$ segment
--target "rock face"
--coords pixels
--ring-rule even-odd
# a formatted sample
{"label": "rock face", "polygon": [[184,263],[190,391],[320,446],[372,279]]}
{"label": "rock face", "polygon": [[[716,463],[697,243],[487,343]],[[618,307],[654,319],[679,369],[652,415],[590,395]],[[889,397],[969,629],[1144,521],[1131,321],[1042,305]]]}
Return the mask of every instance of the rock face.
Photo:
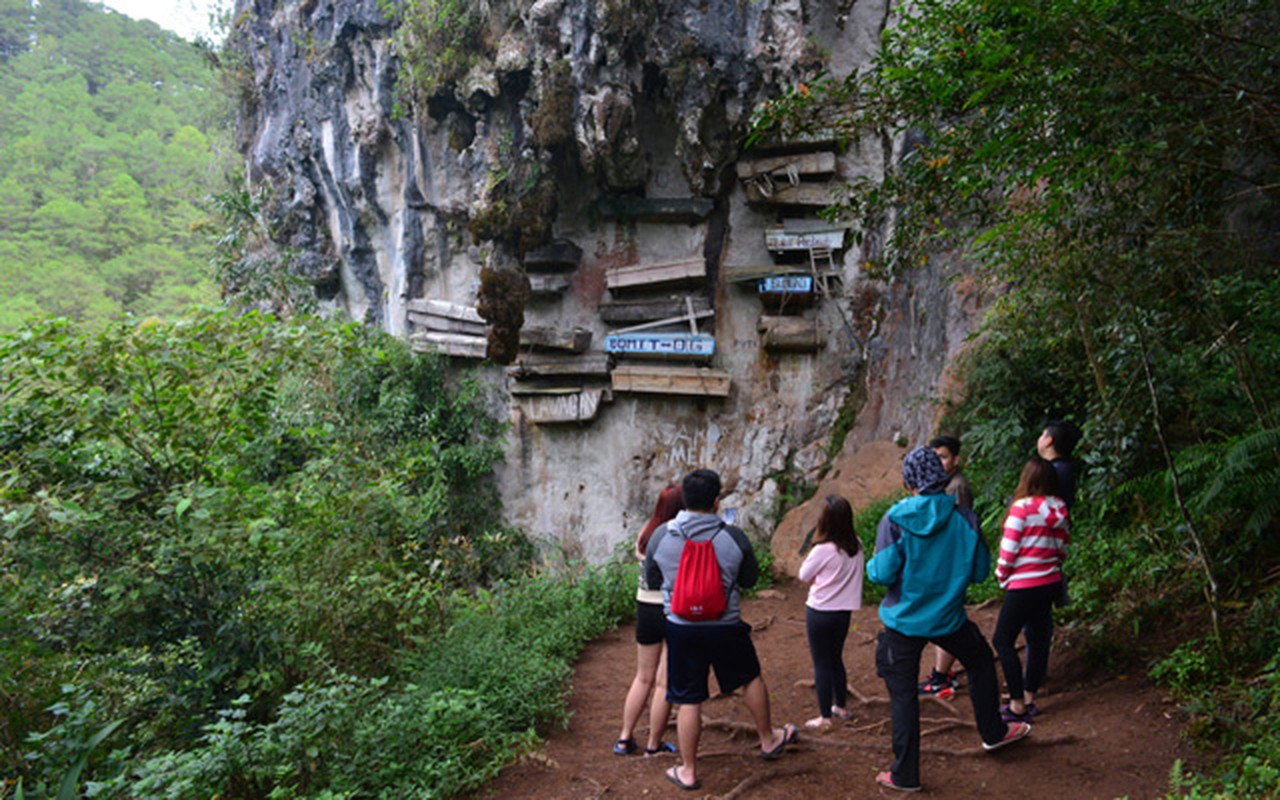
{"label": "rock face", "polygon": [[[884,231],[846,232],[826,251],[813,231],[832,227],[816,216],[831,185],[856,177],[881,175],[900,145],[875,135],[841,149],[816,134],[744,152],[747,119],[758,104],[823,69],[839,76],[867,66],[892,11],[886,0],[490,0],[468,70],[418,97],[406,92],[406,52],[379,0],[239,0],[234,35],[246,64],[239,134],[252,181],[272,188],[271,216],[278,244],[306,255],[295,261],[326,305],[415,342],[469,359],[490,377],[512,425],[507,459],[499,474],[508,520],[572,556],[598,561],[619,550],[643,524],[661,488],[699,465],[719,469],[740,523],[759,538],[770,539],[800,486],[852,490],[860,450],[893,462],[894,442],[915,443],[932,434],[946,367],[974,326],[982,296],[956,291],[960,265],[942,259],[883,283],[862,272]],[[798,536],[780,536],[779,564],[793,565]],[[562,341],[580,342],[590,333],[586,352],[542,353]],[[791,512],[781,530],[804,528],[808,506]],[[774,284],[761,295],[759,277],[800,279]],[[478,334],[475,308],[490,325]]]}

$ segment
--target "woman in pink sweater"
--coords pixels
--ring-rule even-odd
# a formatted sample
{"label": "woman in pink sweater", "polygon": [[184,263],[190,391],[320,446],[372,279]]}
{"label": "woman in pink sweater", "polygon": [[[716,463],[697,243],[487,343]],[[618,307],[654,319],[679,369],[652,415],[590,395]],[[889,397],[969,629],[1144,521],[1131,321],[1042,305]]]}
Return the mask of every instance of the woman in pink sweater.
{"label": "woman in pink sweater", "polygon": [[832,718],[849,719],[852,715],[845,707],[847,700],[847,676],[843,661],[843,649],[850,626],[852,610],[860,608],[865,564],[865,556],[853,526],[853,513],[848,501],[836,495],[827,495],[814,535],[814,545],[799,570],[799,580],[811,584],[806,605],[806,627],[815,676],[815,685],[820,715],[806,722],[805,727],[812,730],[827,729],[832,723]]}
{"label": "woman in pink sweater", "polygon": [[[1007,590],[993,637],[1010,696],[1010,703],[1000,711],[1007,722],[1025,722],[1039,713],[1034,700],[1046,675],[1053,627],[1052,608],[1061,588],[1063,563],[1069,538],[1067,505],[1060,497],[1057,474],[1049,462],[1036,458],[1027,463],[1022,472],[1006,519],[995,572],[999,585]],[[1025,674],[1015,644],[1020,631],[1025,632],[1027,659]]]}

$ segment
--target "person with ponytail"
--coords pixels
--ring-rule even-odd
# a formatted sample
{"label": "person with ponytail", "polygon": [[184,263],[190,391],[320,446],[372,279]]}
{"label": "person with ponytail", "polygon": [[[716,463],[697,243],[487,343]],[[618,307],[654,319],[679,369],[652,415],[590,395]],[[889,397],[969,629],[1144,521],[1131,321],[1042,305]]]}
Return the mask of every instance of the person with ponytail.
{"label": "person with ponytail", "polygon": [[812,730],[825,730],[831,726],[833,717],[846,721],[853,716],[847,709],[847,675],[843,660],[843,650],[851,622],[851,611],[861,608],[865,558],[861,544],[854,530],[852,509],[848,501],[836,495],[828,495],[817,523],[812,548],[799,569],[798,579],[810,585],[806,607],[806,628],[814,672],[819,716],[806,722],[805,727]]}
{"label": "person with ponytail", "polygon": [[[616,755],[632,755],[639,749],[632,734],[647,702],[650,709],[648,738],[644,751],[645,755],[676,752],[675,745],[661,740],[669,720],[670,706],[666,699],[666,678],[665,617],[661,586],[649,588],[643,567],[640,571],[637,593],[637,618],[636,629],[637,655],[636,672],[624,702],[622,729],[612,749]],[[635,539],[635,554],[642,563],[650,537],[657,528],[675,517],[684,508],[681,487],[669,483],[660,493],[653,513]]]}

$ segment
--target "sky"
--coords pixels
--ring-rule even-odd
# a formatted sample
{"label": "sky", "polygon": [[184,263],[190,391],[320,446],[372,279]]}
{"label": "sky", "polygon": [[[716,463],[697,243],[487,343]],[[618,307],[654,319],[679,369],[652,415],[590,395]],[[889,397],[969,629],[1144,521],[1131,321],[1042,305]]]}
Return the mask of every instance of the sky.
{"label": "sky", "polygon": [[163,28],[177,33],[188,39],[193,39],[199,34],[209,35],[209,12],[217,3],[213,0],[103,0],[103,5],[135,19],[147,19],[155,22]]}

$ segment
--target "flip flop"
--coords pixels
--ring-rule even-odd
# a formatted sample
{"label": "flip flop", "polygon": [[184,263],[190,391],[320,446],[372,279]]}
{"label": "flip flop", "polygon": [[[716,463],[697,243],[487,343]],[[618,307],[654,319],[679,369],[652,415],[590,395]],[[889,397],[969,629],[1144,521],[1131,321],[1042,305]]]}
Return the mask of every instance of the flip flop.
{"label": "flip flop", "polygon": [[777,746],[772,749],[767,751],[761,749],[760,758],[767,760],[776,760],[782,755],[788,745],[795,743],[799,737],[799,732],[796,726],[791,723],[786,723],[782,729],[784,734],[782,740]]}
{"label": "flip flop", "polygon": [[660,754],[675,754],[678,748],[670,742],[662,741],[657,748],[644,748],[644,756],[652,756]]}
{"label": "flip flop", "polygon": [[671,782],[681,789],[689,791],[693,791],[700,788],[700,782],[695,780],[687,784],[679,778],[678,767],[672,767],[664,772],[665,777]]}

